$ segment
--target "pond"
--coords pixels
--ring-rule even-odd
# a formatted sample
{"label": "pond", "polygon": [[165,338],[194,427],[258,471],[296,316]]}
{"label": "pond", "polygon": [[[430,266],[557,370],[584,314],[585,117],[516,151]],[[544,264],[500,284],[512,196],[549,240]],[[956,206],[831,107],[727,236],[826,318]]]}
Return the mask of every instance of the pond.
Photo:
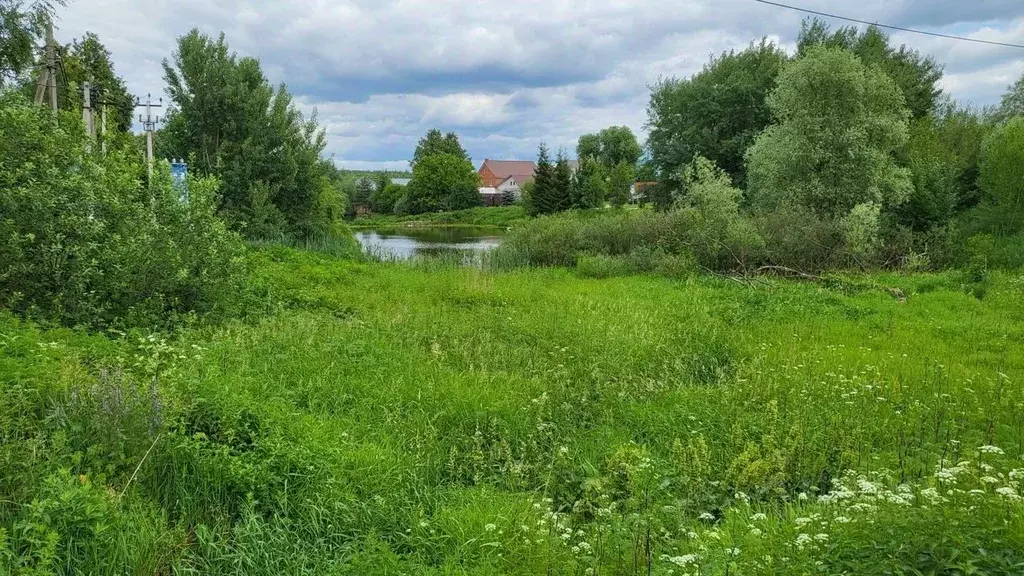
{"label": "pond", "polygon": [[417,256],[456,256],[466,258],[473,258],[483,252],[497,247],[501,242],[505,230],[494,228],[481,228],[459,227],[413,228],[370,229],[355,230],[355,236],[364,252],[388,259],[407,260]]}

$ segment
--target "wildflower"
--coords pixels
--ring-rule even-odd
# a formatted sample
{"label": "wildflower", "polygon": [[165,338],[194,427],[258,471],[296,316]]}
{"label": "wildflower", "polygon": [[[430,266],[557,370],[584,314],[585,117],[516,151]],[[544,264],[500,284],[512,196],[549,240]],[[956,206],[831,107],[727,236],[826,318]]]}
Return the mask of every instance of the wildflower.
{"label": "wildflower", "polygon": [[736,557],[740,555],[741,551],[739,548],[733,547],[727,551],[730,556]]}
{"label": "wildflower", "polygon": [[1012,480],[1024,480],[1024,469],[1016,469],[1009,472],[1009,478]]}
{"label": "wildflower", "polygon": [[664,556],[663,560],[684,568],[691,564],[695,564],[698,560],[698,556],[694,554],[688,554],[680,556],[672,557]]}
{"label": "wildflower", "polygon": [[759,537],[763,534],[762,533],[761,529],[755,527],[750,530],[750,533],[752,536]]}
{"label": "wildflower", "polygon": [[833,520],[837,523],[842,524],[846,524],[851,522],[851,519],[847,517],[843,516],[838,516]]}
{"label": "wildflower", "polygon": [[749,498],[745,493],[741,492],[737,492],[734,496],[736,500],[737,500],[741,501],[745,503],[749,502]]}
{"label": "wildflower", "polygon": [[707,521],[712,521],[716,518],[711,513],[705,512],[701,514],[700,513],[699,519]]}
{"label": "wildflower", "polygon": [[559,449],[559,453],[563,455],[568,454],[569,450],[568,447],[564,446],[561,446]]}
{"label": "wildflower", "polygon": [[691,539],[695,539],[699,536],[698,535],[697,533],[693,531],[689,531],[687,534],[687,537]]}
{"label": "wildflower", "polygon": [[801,492],[800,494],[799,492],[798,498],[800,501],[804,501],[808,500],[808,496],[805,492]]}
{"label": "wildflower", "polygon": [[804,533],[799,533],[796,539],[796,544],[798,548],[803,549],[806,545],[811,543],[812,539],[809,535]]}
{"label": "wildflower", "polygon": [[829,538],[828,534],[823,533],[819,533],[814,536],[814,539],[819,542],[826,542],[830,539]]}
{"label": "wildflower", "polygon": [[812,522],[812,518],[803,517],[799,517],[795,519],[795,523],[799,526],[803,526]]}
{"label": "wildflower", "polygon": [[1013,487],[1000,487],[994,491],[1001,496],[1010,500],[1020,500],[1021,498]]}
{"label": "wildflower", "polygon": [[578,545],[580,549],[588,553],[591,549],[591,545],[587,542],[583,541],[578,544]]}
{"label": "wildflower", "polygon": [[752,514],[751,519],[753,521],[763,521],[767,518],[765,514],[763,513],[757,513],[753,515]]}
{"label": "wildflower", "polygon": [[426,528],[430,524],[426,521],[421,521],[418,525],[422,528]]}
{"label": "wildflower", "polygon": [[489,532],[493,532],[497,528],[495,524],[491,523],[489,523],[485,525],[485,531]]}
{"label": "wildflower", "polygon": [[973,489],[968,492],[972,495],[984,495],[986,492],[984,490],[978,489]]}
{"label": "wildflower", "polygon": [[985,476],[981,478],[982,481],[989,484],[995,484],[999,482],[1000,481],[996,478],[991,476]]}

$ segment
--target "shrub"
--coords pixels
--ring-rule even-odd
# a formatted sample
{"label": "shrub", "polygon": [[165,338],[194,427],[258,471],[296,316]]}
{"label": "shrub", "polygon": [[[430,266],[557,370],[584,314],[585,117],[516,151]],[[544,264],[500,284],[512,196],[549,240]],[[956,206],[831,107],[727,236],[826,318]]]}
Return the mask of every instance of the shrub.
{"label": "shrub", "polygon": [[218,183],[213,179],[189,179],[189,204],[181,203],[165,162],[158,170],[149,189],[139,181],[143,171],[131,148],[114,148],[104,158],[91,149],[76,117],[63,117],[57,127],[47,115],[8,93],[0,101],[0,259],[6,265],[0,271],[0,304],[24,315],[98,327],[116,324],[172,325],[187,317],[226,317],[238,312],[245,286],[244,245],[214,213]]}

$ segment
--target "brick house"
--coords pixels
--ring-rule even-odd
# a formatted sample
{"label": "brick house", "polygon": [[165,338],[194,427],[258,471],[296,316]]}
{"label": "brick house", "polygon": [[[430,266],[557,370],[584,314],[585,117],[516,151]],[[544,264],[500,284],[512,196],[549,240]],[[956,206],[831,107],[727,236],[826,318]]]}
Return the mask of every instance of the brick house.
{"label": "brick house", "polygon": [[533,179],[536,168],[534,161],[505,161],[485,159],[478,172],[483,187],[497,188],[511,178],[520,187]]}

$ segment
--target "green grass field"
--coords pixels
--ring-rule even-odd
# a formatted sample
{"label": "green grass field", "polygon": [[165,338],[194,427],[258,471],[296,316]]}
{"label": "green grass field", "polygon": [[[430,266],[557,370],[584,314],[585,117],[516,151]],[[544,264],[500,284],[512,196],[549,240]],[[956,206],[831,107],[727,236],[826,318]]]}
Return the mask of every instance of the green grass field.
{"label": "green grass field", "polygon": [[[963,287],[958,274],[859,277],[825,286],[772,279],[747,285],[712,277],[584,279],[563,268],[497,273],[468,268],[351,262],[281,247],[256,251],[259,281],[270,288],[275,312],[255,321],[187,332],[170,341],[137,333],[121,338],[39,328],[0,317],[0,369],[6,389],[0,404],[0,564],[13,573],[170,574],[692,574],[1019,574],[1024,572],[1024,391],[1024,276],[994,273],[982,300]],[[901,288],[905,302],[884,288]]]}

